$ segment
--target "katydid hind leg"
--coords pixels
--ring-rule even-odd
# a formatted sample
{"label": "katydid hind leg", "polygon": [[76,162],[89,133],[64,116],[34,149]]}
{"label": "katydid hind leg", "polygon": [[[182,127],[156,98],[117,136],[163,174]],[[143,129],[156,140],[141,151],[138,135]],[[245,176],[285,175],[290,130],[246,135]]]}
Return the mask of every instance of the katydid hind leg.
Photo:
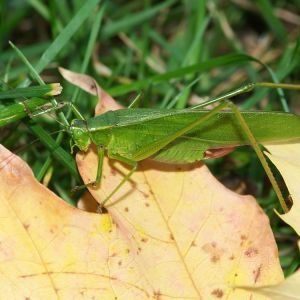
{"label": "katydid hind leg", "polygon": [[246,135],[248,139],[250,144],[256,153],[269,179],[272,185],[281,205],[284,212],[288,212],[288,208],[285,201],[277,182],[264,155],[260,148],[258,143],[256,140],[255,136],[253,135],[242,114],[239,110],[237,106],[230,101],[227,100],[226,102],[228,106],[232,111],[237,123],[242,131]]}

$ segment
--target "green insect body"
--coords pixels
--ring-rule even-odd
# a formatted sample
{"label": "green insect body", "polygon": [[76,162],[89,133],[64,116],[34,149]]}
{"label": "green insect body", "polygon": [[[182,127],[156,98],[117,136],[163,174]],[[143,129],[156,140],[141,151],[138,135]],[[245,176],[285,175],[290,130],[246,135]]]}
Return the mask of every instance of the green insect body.
{"label": "green insect body", "polygon": [[[73,120],[71,127],[71,135],[75,144],[81,151],[86,151],[91,143],[105,147],[109,157],[119,156],[134,161],[140,161],[149,157],[157,161],[169,163],[190,163],[203,159],[206,150],[249,144],[249,139],[239,127],[233,112],[229,111],[223,111],[209,118],[206,122],[195,127],[168,143],[166,141],[168,136],[172,136],[198,119],[202,119],[210,111],[204,110],[194,110],[190,109],[174,110],[133,108],[110,111],[104,114],[87,120]],[[242,115],[257,141],[261,143],[274,143],[300,140],[300,117],[292,114],[280,112],[243,112]]]}

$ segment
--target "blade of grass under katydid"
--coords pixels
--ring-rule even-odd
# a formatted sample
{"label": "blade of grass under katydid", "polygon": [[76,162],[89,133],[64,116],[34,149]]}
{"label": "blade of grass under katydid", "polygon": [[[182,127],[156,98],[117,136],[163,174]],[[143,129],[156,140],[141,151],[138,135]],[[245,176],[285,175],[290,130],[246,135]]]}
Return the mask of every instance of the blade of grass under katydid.
{"label": "blade of grass under katydid", "polygon": [[102,38],[105,39],[109,38],[119,33],[120,32],[125,32],[133,27],[143,23],[144,22],[152,18],[162,10],[170,6],[177,1],[175,0],[168,0],[154,6],[153,7],[134,14],[130,14],[122,19],[106,24],[103,29],[102,34]]}
{"label": "blade of grass under katydid", "polygon": [[264,18],[271,30],[272,33],[273,31],[276,37],[279,42],[284,43],[286,40],[287,36],[288,36],[286,31],[279,19],[274,15],[273,11],[273,7],[270,2],[269,0],[257,0],[255,2],[260,10],[261,12],[262,17]]}

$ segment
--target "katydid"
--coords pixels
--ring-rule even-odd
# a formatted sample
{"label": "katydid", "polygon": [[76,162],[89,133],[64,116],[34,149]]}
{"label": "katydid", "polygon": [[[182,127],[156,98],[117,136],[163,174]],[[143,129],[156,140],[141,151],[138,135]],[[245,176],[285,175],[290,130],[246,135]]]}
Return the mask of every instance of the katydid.
{"label": "katydid", "polygon": [[[69,133],[73,142],[72,147],[76,146],[82,151],[87,151],[92,143],[96,145],[98,150],[98,163],[96,180],[85,185],[98,185],[101,180],[104,155],[106,151],[108,156],[132,166],[131,170],[120,183],[100,205],[100,210],[107,202],[131,176],[137,168],[138,162],[147,158],[167,163],[191,163],[203,159],[206,150],[250,144],[254,148],[272,184],[284,211],[288,210],[280,190],[263,154],[257,143],[276,143],[300,140],[300,117],[289,113],[256,111],[252,112],[240,112],[236,106],[228,100],[236,95],[250,91],[256,87],[262,87],[300,89],[300,85],[265,83],[254,83],[245,86],[221,96],[210,100],[200,105],[185,109],[165,109],[131,108],[110,111],[102,115],[85,120],[74,106],[68,102],[64,105],[70,105],[78,119],[72,120],[70,126],[64,125]],[[54,109],[59,109],[63,104],[53,107],[40,107],[37,112],[33,111],[32,116],[38,115]],[[203,110],[202,108],[215,102],[220,102],[213,110]],[[231,109],[223,111],[224,107]]]}
{"label": "katydid", "polygon": [[[272,184],[284,210],[288,210],[280,190],[272,173],[257,143],[273,143],[295,141],[300,138],[300,117],[292,114],[280,112],[240,112],[234,104],[227,99],[251,90],[257,86],[264,87],[277,87],[293,89],[299,89],[300,86],[292,85],[265,83],[250,84],[220,97],[208,101],[195,107],[184,109],[160,109],[134,108],[111,111],[87,120],[82,119],[74,119],[71,123],[69,130],[73,143],[72,147],[76,146],[82,151],[87,151],[91,143],[96,144],[98,151],[98,163],[96,180],[88,184],[98,185],[101,180],[104,154],[106,150],[109,158],[115,159],[132,166],[131,170],[111,193],[100,205],[102,207],[130,177],[137,168],[138,162],[147,158],[166,163],[190,163],[203,159],[205,150],[250,144],[256,152]],[[212,110],[202,110],[201,108],[214,102],[222,102]],[[225,107],[231,110],[222,111]]]}

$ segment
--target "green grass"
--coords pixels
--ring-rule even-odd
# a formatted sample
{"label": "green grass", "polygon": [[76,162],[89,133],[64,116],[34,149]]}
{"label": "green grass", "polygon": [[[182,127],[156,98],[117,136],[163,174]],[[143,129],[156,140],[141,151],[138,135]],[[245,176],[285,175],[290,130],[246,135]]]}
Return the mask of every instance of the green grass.
{"label": "green grass", "polygon": [[[200,1],[196,0],[180,1],[173,0],[157,1],[86,0],[80,1],[50,0],[47,5],[41,0],[23,1],[19,0],[9,1],[0,0],[0,91],[7,93],[12,89],[59,81],[65,87],[62,96],[51,100],[52,105],[61,100],[74,102],[86,118],[93,115],[96,99],[65,82],[58,73],[58,66],[91,75],[113,96],[125,105],[139,94],[144,107],[155,107],[180,108],[199,103],[208,97],[217,95],[233,89],[249,81],[299,82],[299,54],[300,37],[298,29],[300,2],[283,0],[271,1]],[[54,133],[61,129],[56,119],[65,124],[73,118],[67,109],[54,117],[42,116],[33,120],[26,118],[0,128],[0,142],[13,151],[23,148],[19,154],[28,161],[38,179],[42,181],[46,174],[51,174],[49,187],[72,205],[81,194],[71,194],[71,188],[81,182],[65,133]],[[277,200],[255,155],[251,149],[243,148],[226,157],[207,162],[213,173],[234,189],[244,186],[242,192],[255,194],[268,214],[282,254],[280,258],[286,274],[292,273],[299,266],[300,260],[296,245],[296,235],[289,227],[282,223],[274,213],[273,208],[278,208]],[[299,111],[297,92],[273,91],[263,89],[234,99],[242,109],[290,110]],[[12,91],[9,98],[0,101],[0,107],[12,105],[23,97],[13,97]],[[99,61],[111,71],[105,73],[98,69]],[[292,14],[294,18],[285,19],[284,11]],[[15,49],[9,45],[9,41],[16,45]],[[28,91],[27,98],[35,96]]]}

